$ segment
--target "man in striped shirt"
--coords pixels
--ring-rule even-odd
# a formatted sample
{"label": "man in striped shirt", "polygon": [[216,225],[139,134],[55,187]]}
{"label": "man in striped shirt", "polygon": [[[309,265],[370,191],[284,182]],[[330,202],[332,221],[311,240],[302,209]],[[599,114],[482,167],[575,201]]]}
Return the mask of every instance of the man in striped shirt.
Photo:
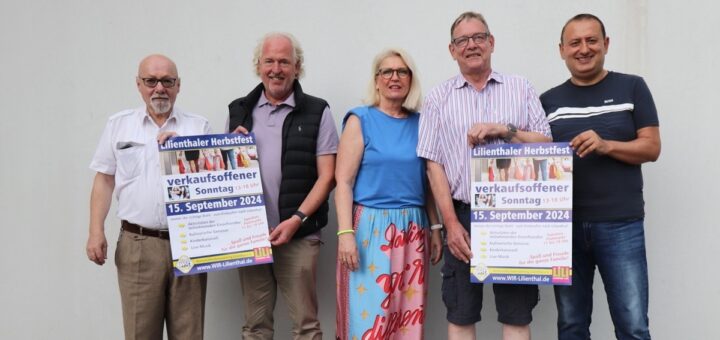
{"label": "man in striped shirt", "polygon": [[[437,86],[426,97],[421,116],[417,154],[427,160],[427,169],[432,190],[444,220],[446,231],[445,263],[443,267],[443,300],[447,308],[448,339],[475,339],[475,323],[479,321],[482,302],[482,284],[470,283],[469,261],[471,257],[469,230],[470,226],[470,152],[472,147],[479,144],[551,142],[550,130],[539,100],[533,88],[525,78],[501,74],[491,69],[491,56],[494,50],[494,39],[483,16],[474,12],[465,12],[452,23],[449,51],[458,64],[461,73]],[[536,285],[494,285],[495,300],[505,339],[530,339],[531,311],[538,302],[538,290]]]}

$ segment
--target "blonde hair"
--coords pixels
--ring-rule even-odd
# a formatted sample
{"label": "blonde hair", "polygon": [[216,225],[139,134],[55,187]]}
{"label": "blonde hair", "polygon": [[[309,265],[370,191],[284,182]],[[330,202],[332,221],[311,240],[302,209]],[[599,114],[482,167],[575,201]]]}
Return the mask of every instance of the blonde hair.
{"label": "blonde hair", "polygon": [[409,91],[402,105],[403,108],[412,112],[416,112],[420,109],[422,101],[422,96],[418,72],[412,59],[407,52],[397,48],[391,48],[383,51],[376,55],[373,61],[371,71],[371,75],[366,97],[364,101],[367,105],[379,106],[380,97],[376,87],[376,76],[382,62],[389,57],[397,56],[406,64],[411,73],[411,81]]}
{"label": "blonde hair", "polygon": [[260,76],[258,68],[262,54],[263,47],[266,41],[272,38],[281,37],[288,39],[291,44],[293,52],[293,64],[298,65],[298,70],[297,79],[300,79],[304,74],[304,52],[296,38],[292,34],[285,32],[271,32],[264,35],[258,42],[254,50],[254,55],[252,61],[257,75]]}

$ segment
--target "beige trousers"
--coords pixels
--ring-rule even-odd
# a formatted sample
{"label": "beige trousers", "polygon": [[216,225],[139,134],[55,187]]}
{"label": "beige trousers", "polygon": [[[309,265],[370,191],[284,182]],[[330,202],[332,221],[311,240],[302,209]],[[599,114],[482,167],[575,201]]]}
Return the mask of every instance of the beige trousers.
{"label": "beige trousers", "polygon": [[[273,253],[274,263],[263,265],[244,267],[239,269],[240,278],[242,289],[246,323],[242,330],[243,339],[250,340],[272,340],[274,335],[273,316],[278,287],[286,302],[293,325],[293,339],[322,340],[322,333],[317,315],[318,309],[316,290],[316,278],[317,260],[321,244],[321,240],[298,239],[278,247],[273,247]],[[284,334],[278,338],[285,339],[289,338]]]}
{"label": "beige trousers", "polygon": [[115,255],[122,304],[125,339],[147,340],[163,340],[163,323],[167,324],[168,336],[170,340],[203,339],[204,307],[206,291],[206,274],[175,277],[173,273],[170,244],[168,240],[121,231]]}

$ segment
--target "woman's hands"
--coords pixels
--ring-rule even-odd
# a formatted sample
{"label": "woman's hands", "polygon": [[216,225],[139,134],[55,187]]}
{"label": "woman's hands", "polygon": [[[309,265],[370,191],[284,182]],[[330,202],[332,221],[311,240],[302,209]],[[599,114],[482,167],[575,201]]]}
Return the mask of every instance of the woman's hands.
{"label": "woman's hands", "polygon": [[359,267],[359,257],[354,233],[345,233],[338,236],[338,260],[340,264],[344,266],[351,271],[356,271]]}
{"label": "woman's hands", "polygon": [[442,240],[441,229],[432,230],[430,241],[431,257],[431,264],[435,265],[442,259],[443,253],[443,247]]}

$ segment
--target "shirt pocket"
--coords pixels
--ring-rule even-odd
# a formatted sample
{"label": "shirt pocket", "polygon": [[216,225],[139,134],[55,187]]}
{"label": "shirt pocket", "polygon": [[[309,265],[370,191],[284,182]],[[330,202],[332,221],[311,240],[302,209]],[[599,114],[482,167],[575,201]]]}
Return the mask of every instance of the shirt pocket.
{"label": "shirt pocket", "polygon": [[117,150],[117,168],[116,175],[125,180],[131,180],[139,176],[141,172],[141,165],[144,159],[145,153],[145,144],[143,143],[129,141],[127,142],[118,142],[116,146]]}

